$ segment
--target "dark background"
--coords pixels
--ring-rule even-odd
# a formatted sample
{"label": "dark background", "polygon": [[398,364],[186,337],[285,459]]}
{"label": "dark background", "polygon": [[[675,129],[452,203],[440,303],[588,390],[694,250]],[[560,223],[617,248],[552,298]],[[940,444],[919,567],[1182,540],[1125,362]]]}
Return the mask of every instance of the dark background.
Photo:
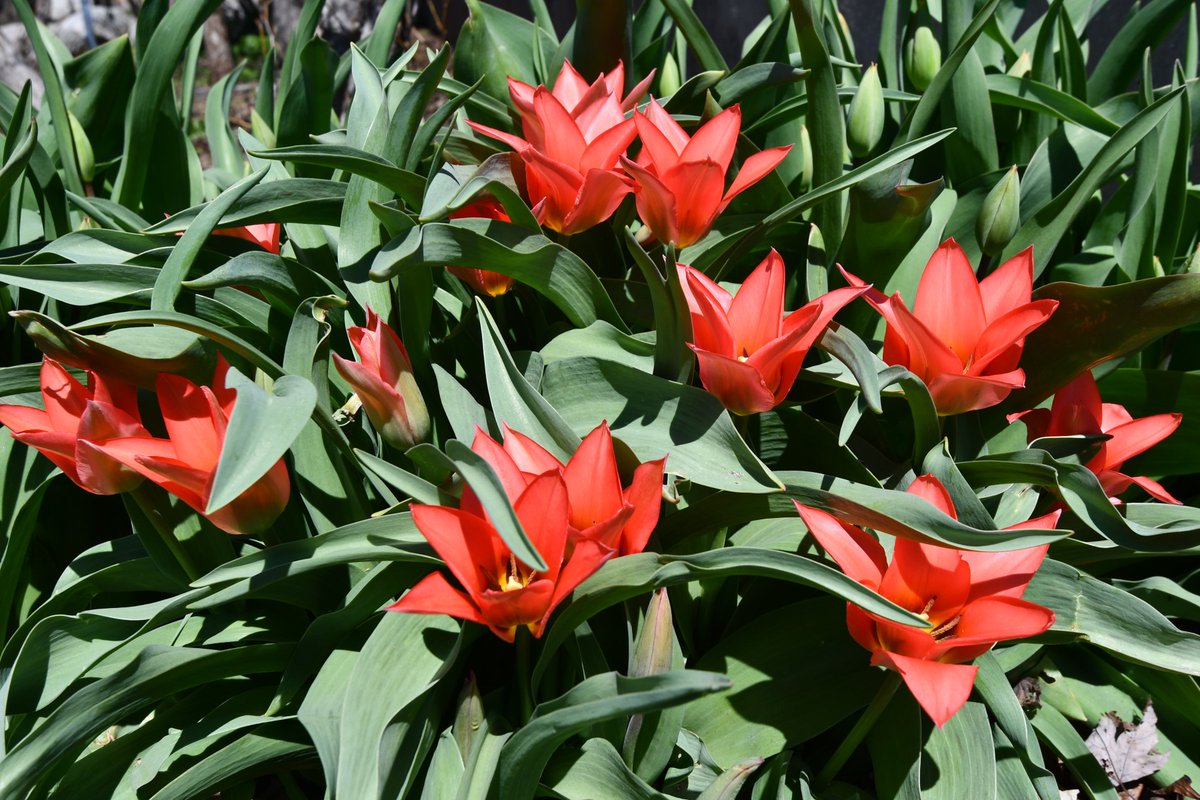
{"label": "dark background", "polygon": [[[767,0],[694,0],[694,8],[729,62],[736,63],[744,39],[768,12]],[[877,52],[880,27],[880,0],[839,0],[838,4],[848,23],[860,56],[866,57]],[[1089,26],[1089,67],[1093,66],[1124,22],[1134,5],[1134,0],[1110,0]],[[1186,17],[1170,32],[1152,54],[1156,82],[1168,83],[1174,60],[1183,58],[1186,40]],[[560,36],[566,32],[575,16],[576,6],[574,0],[546,0]],[[467,15],[465,0],[450,0],[448,26],[452,42]],[[1026,6],[1025,19],[1032,21],[1046,12],[1046,0],[1015,0],[1017,5]],[[525,16],[529,15],[528,0],[486,0],[491,4]]]}

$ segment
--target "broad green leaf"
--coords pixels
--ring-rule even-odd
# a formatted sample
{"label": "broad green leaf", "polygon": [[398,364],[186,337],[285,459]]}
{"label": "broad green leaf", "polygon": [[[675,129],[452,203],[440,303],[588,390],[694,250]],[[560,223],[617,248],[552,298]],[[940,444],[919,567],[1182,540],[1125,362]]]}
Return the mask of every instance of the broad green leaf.
{"label": "broad green leaf", "polygon": [[1132,74],[1136,74],[1144,51],[1156,47],[1172,30],[1193,4],[1185,0],[1153,0],[1139,8],[1117,30],[1114,38],[1103,51],[1087,81],[1087,97],[1094,106],[1128,88]]}
{"label": "broad green leaf", "polygon": [[[251,189],[226,211],[215,227],[226,228],[268,222],[303,223],[317,225],[337,225],[347,186],[339,182],[306,178],[290,178],[261,183]],[[186,209],[148,228],[147,233],[179,233],[185,231],[199,215],[210,206],[206,204]]]}
{"label": "broad green leaf", "polygon": [[9,138],[20,142],[0,167],[0,202],[7,201],[12,188],[23,176],[27,165],[33,154],[37,138],[37,124],[35,120],[29,123],[29,130],[23,138],[17,140],[17,131],[10,128]]}
{"label": "broad green leaf", "polygon": [[690,3],[685,0],[661,0],[662,4],[674,20],[680,33],[694,53],[701,70],[728,72],[728,66],[707,29],[697,16]]}
{"label": "broad green leaf", "polygon": [[1200,675],[1200,636],[1177,628],[1165,617],[1143,600],[1057,561],[1047,560],[1035,576],[1024,596],[1027,600],[1048,607],[1056,613],[1056,619],[1051,630],[1063,632],[1117,654],[1126,660],[1160,669],[1192,675]]}
{"label": "broad green leaf", "polygon": [[1107,136],[1115,135],[1120,126],[1087,104],[1053,87],[1027,77],[1018,78],[1003,74],[991,74],[986,77],[990,100],[995,104],[1011,106],[1035,112],[1039,115],[1047,115],[1085,127]]}
{"label": "broad green leaf", "polygon": [[577,255],[543,236],[516,225],[494,220],[467,218],[444,223],[431,223],[412,228],[408,233],[389,242],[378,253],[371,268],[371,278],[383,282],[408,269],[441,269],[447,266],[480,267],[508,275],[534,289],[551,301],[577,326],[584,327],[600,319],[621,327],[621,321],[608,295],[590,267]]}
{"label": "broad green leaf", "polygon": [[627,678],[612,672],[588,678],[557,699],[539,705],[529,723],[514,733],[502,750],[496,781],[488,798],[520,800],[533,800],[542,772],[552,756],[568,738],[598,722],[673,706],[729,688],[729,680],[722,675],[688,670],[638,678]]}
{"label": "broad green leaf", "polygon": [[228,388],[236,390],[236,399],[210,490],[207,513],[220,509],[237,498],[270,470],[289,448],[309,420],[317,400],[316,390],[308,379],[295,375],[287,375],[278,379],[270,391],[266,391],[236,370],[230,369],[227,379]]}
{"label": "broad green leaf", "polygon": [[582,436],[606,420],[616,437],[628,445],[642,462],[667,456],[666,470],[712,488],[755,493],[780,491],[780,483],[753,453],[738,434],[727,411],[708,392],[656,377],[619,363],[590,358],[573,358],[553,362],[546,369],[542,390],[546,398],[574,433]]}
{"label": "broad green leaf", "polygon": [[494,98],[508,99],[507,77],[511,77],[535,86],[544,81],[535,69],[535,49],[540,50],[546,62],[552,60],[557,44],[549,32],[505,10],[477,0],[467,0],[469,15],[458,37],[454,73],[456,80],[469,85],[483,78],[482,91]]}
{"label": "broad green leaf", "polygon": [[[766,757],[814,738],[866,705],[877,692],[883,673],[870,665],[870,654],[852,640],[846,630],[844,605],[832,598],[818,598],[775,608],[720,639],[715,646],[694,663],[695,668],[727,674],[734,686],[730,691],[698,700],[688,705],[684,726],[701,737],[717,762],[726,765],[753,756]],[[805,698],[803,712],[782,698]]]}
{"label": "broad green leaf", "polygon": [[548,765],[541,781],[556,796],[572,800],[668,800],[668,796],[656,791],[630,770],[612,744],[602,738],[590,738],[577,750],[565,747],[559,750]]}
{"label": "broad green leaf", "polygon": [[235,177],[241,177],[245,169],[245,160],[229,128],[230,108],[233,92],[245,64],[236,65],[233,71],[214,82],[210,90],[205,105],[205,131],[212,158],[213,166]]}
{"label": "broad green leaf", "polygon": [[1094,800],[1119,800],[1119,796],[1113,787],[1105,771],[1085,743],[1083,738],[1060,712],[1048,705],[1044,705],[1036,710],[1031,721],[1041,740],[1061,760],[1081,788]]}
{"label": "broad green leaf", "polygon": [[15,266],[0,264],[0,278],[8,285],[24,288],[70,305],[86,306],[115,301],[153,288],[156,279],[160,273],[159,269],[128,264],[92,264],[31,263]]}
{"label": "broad green leaf", "polygon": [[921,766],[922,776],[922,800],[956,800],[965,796],[985,798],[996,796],[995,746],[985,707],[978,702],[968,702],[941,727],[927,725],[928,737],[925,743]]}
{"label": "broad green leaf", "polygon": [[[250,781],[257,776],[277,774],[288,766],[314,754],[312,745],[292,720],[282,719],[270,721],[222,746],[216,746],[199,761],[189,766],[152,796],[154,800],[184,800],[208,794],[223,786],[237,785],[238,781]],[[221,790],[221,796],[233,793],[231,789]],[[214,745],[226,737],[214,737]]]}
{"label": "broad green leaf", "polygon": [[1024,409],[1038,403],[1087,369],[1113,358],[1135,352],[1154,340],[1172,331],[1200,321],[1200,276],[1188,274],[1161,277],[1102,287],[1091,287],[1067,283],[1053,283],[1035,290],[1035,299],[1055,299],[1060,304],[1048,321],[1028,335],[1021,365],[1026,375],[1026,386],[1010,395],[1009,407]]}
{"label": "broad green leaf", "polygon": [[351,174],[359,175],[381,184],[397,194],[411,207],[419,206],[424,187],[424,180],[421,176],[398,167],[386,158],[351,146],[322,144],[301,144],[265,151],[251,152],[253,156],[264,159],[313,165],[342,170]]}

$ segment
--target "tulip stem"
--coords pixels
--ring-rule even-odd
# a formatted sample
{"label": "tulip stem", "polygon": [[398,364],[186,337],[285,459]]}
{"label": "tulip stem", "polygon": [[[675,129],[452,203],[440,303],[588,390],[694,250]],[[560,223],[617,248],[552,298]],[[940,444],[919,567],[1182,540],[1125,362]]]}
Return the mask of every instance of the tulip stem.
{"label": "tulip stem", "polygon": [[901,676],[890,669],[875,696],[846,737],[820,771],[816,779],[816,787],[823,787],[828,785],[871,730],[889,704],[891,699],[901,682]]}
{"label": "tulip stem", "polygon": [[534,706],[531,690],[531,649],[533,636],[526,626],[520,626],[516,632],[516,668],[522,725],[527,724],[533,714]]}
{"label": "tulip stem", "polygon": [[202,574],[191,557],[176,537],[160,498],[152,496],[153,489],[143,484],[129,493],[184,573],[189,583],[197,579]]}

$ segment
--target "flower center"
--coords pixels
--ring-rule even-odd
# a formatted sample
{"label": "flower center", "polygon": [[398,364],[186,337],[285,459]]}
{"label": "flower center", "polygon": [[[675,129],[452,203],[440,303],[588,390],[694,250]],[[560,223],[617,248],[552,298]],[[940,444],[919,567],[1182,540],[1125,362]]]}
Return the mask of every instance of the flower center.
{"label": "flower center", "polygon": [[531,581],[534,575],[525,573],[518,565],[514,555],[510,555],[509,564],[505,573],[499,576],[498,584],[501,591],[515,591],[525,588]]}
{"label": "flower center", "polygon": [[937,640],[945,638],[952,638],[956,627],[961,619],[961,614],[956,616],[939,626],[935,628],[929,633]]}

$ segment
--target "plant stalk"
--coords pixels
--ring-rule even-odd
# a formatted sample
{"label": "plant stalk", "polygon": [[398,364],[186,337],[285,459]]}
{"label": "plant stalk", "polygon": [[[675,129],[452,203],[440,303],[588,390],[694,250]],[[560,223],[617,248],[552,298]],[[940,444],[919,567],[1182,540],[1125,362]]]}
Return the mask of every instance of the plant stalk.
{"label": "plant stalk", "polygon": [[818,787],[828,786],[848,759],[858,747],[887,707],[901,681],[899,673],[889,670],[877,693],[851,730],[818,774],[816,781]]}

